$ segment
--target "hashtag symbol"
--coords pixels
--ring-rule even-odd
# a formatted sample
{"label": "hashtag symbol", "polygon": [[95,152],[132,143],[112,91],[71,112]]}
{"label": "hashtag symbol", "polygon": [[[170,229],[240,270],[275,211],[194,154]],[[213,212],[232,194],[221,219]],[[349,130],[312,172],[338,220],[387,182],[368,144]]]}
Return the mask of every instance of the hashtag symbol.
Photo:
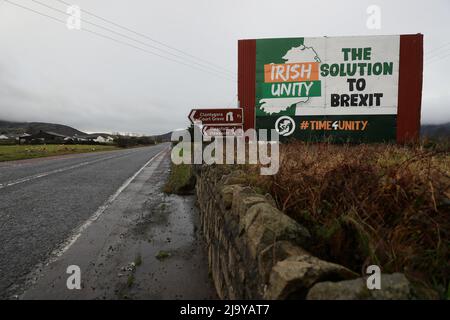
{"label": "hashtag symbol", "polygon": [[304,130],[308,129],[309,125],[309,121],[302,121],[300,125],[300,129],[303,130]]}

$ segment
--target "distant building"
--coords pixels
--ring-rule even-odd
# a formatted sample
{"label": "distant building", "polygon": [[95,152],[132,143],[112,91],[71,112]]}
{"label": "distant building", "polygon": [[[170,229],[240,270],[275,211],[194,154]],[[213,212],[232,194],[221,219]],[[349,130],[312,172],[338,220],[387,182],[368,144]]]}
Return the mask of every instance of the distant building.
{"label": "distant building", "polygon": [[36,143],[59,144],[94,143],[98,143],[109,144],[114,142],[114,138],[108,135],[93,134],[89,135],[80,135],[76,134],[72,136],[69,136],[49,131],[40,130],[39,132],[32,134],[25,134],[18,136],[14,138],[9,137],[9,139],[15,139],[21,144],[32,144]]}
{"label": "distant building", "polygon": [[20,143],[31,143],[35,142],[40,143],[64,143],[66,138],[72,138],[67,136],[53,132],[45,131],[40,130],[38,133],[29,135],[28,134],[20,136],[19,139]]}
{"label": "distant building", "polygon": [[19,141],[20,134],[12,133],[3,133],[1,134],[0,135],[0,141],[2,141],[2,144],[13,144]]}
{"label": "distant building", "polygon": [[101,143],[105,143],[106,139],[101,136],[99,136],[93,140],[94,142]]}
{"label": "distant building", "polygon": [[93,142],[102,143],[113,143],[114,141],[114,139],[112,137],[108,136],[105,137],[100,135],[92,141],[95,141]]}

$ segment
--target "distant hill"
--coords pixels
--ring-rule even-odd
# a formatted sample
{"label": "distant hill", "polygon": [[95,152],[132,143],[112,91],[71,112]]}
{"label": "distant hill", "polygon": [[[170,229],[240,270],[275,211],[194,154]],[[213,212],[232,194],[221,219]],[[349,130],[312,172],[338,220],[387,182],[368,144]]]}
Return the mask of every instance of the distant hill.
{"label": "distant hill", "polygon": [[436,125],[422,125],[421,128],[421,135],[425,137],[440,138],[449,138],[450,136],[450,122],[448,123]]}
{"label": "distant hill", "polygon": [[[103,133],[93,133],[89,134],[78,130],[72,127],[65,125],[51,123],[35,122],[16,122],[0,120],[0,134],[25,134],[23,133],[33,134],[39,132],[40,130],[50,132],[52,132],[67,136],[72,136],[76,135],[81,136],[102,136],[106,137],[109,136],[113,136],[113,134]],[[165,134],[150,136],[155,138],[159,141],[165,142],[170,141],[171,136],[171,132]]]}
{"label": "distant hill", "polygon": [[69,126],[58,124],[38,122],[16,122],[6,121],[0,120],[0,134],[21,134],[26,133],[33,134],[39,132],[40,130],[52,132],[68,136],[81,135],[88,135],[85,133]]}
{"label": "distant hill", "polygon": [[159,135],[153,136],[157,139],[162,142],[170,142],[171,140],[172,132],[168,132],[170,133],[167,133]]}

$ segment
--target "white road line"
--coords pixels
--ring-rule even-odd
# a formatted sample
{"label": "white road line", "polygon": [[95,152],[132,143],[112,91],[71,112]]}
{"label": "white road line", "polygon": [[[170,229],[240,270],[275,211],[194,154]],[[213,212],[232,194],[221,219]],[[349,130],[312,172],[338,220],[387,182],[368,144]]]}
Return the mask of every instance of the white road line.
{"label": "white road line", "polygon": [[49,175],[62,172],[80,167],[102,161],[125,156],[134,152],[130,152],[130,153],[123,154],[106,157],[98,159],[91,161],[87,161],[79,163],[75,165],[70,166],[45,172],[22,178],[4,183],[0,183],[0,189],[1,189],[22,183],[37,179],[48,176]]}
{"label": "white road line", "polygon": [[70,237],[65,241],[65,245],[61,248],[52,252],[50,260],[45,264],[48,265],[54,262],[60,257],[74,244],[84,231],[104,213],[107,208],[112,204],[125,188],[140,174],[142,170],[146,167],[156,158],[164,152],[166,152],[169,148],[165,148],[158,153],[149,160],[135,173],[129,178],[118,188],[116,192],[109,197],[96,211],[90,218],[73,233],[71,237]]}

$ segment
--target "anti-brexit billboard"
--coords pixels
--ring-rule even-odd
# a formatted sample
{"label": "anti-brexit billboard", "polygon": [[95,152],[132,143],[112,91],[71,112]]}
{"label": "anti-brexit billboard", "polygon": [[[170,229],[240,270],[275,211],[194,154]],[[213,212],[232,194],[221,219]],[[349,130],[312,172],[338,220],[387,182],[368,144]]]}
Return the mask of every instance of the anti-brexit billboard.
{"label": "anti-brexit billboard", "polygon": [[[420,108],[422,77],[422,35],[414,36],[416,41],[412,44],[412,53],[401,52],[402,35],[374,36],[295,38],[244,40],[239,41],[239,99],[248,119],[254,119],[254,123],[247,123],[247,127],[253,127],[257,129],[276,129],[282,137],[298,138],[304,140],[317,140],[375,142],[400,141],[405,134],[404,140],[417,138],[420,122]],[[399,102],[409,105],[409,115],[399,117]],[[401,80],[401,59],[405,59],[403,66],[411,70],[403,70],[403,78],[412,72],[416,77]],[[405,89],[410,90],[411,96],[403,99]],[[398,121],[410,122],[404,124]]]}

